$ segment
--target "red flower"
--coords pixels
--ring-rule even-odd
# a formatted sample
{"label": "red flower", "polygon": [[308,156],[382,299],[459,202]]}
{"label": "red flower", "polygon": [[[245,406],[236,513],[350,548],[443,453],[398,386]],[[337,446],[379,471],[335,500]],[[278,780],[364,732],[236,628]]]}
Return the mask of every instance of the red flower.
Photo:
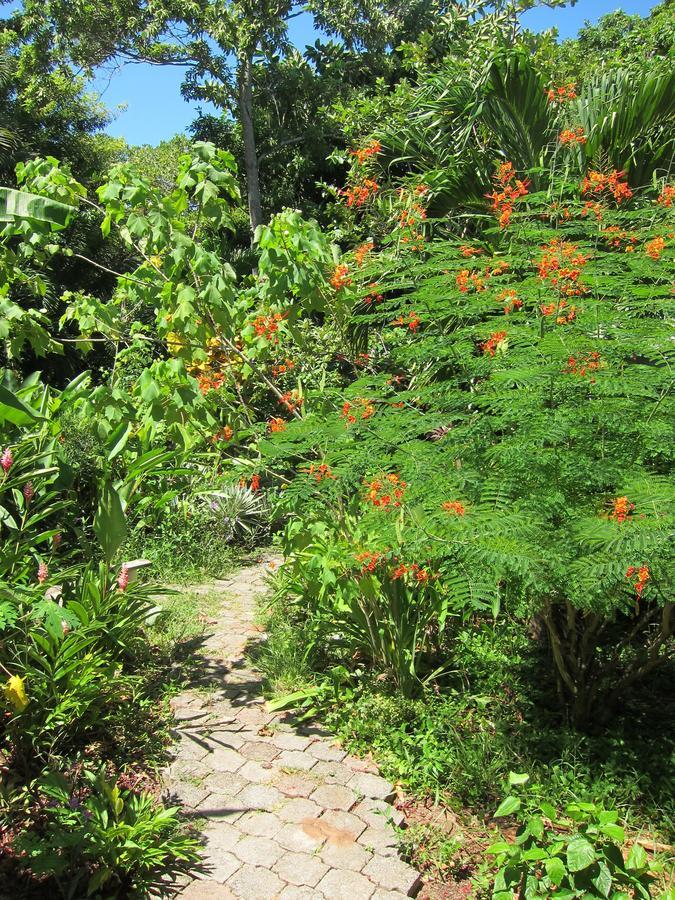
{"label": "red flower", "polygon": [[22,491],[26,504],[30,503],[35,495],[35,490],[32,481],[28,481],[24,486]]}
{"label": "red flower", "polygon": [[330,279],[330,282],[336,291],[348,286],[353,282],[349,274],[349,267],[343,264],[336,266]]}
{"label": "red flower", "polygon": [[367,241],[369,242],[364,243],[357,248],[354,253],[355,259],[357,266],[361,267],[363,263],[365,256],[373,249],[374,245],[372,241]]}
{"label": "red flower", "polygon": [[566,129],[560,133],[559,138],[560,143],[564,145],[573,144],[578,144],[582,145],[587,142],[587,138],[582,127],[578,126],[574,130]]}
{"label": "red flower", "polygon": [[599,196],[611,194],[618,204],[633,197],[633,192],[624,180],[624,173],[613,169],[610,173],[606,174],[594,171],[589,172],[582,182],[581,191],[582,195],[589,194]]}
{"label": "red flower", "polygon": [[498,332],[493,332],[491,336],[484,342],[480,344],[483,355],[489,355],[492,357],[496,356],[497,351],[506,351],[506,345],[507,331],[500,331]]}
{"label": "red flower", "polygon": [[356,158],[358,164],[362,165],[366,160],[379,154],[382,149],[381,143],[376,140],[371,140],[365,147],[350,151],[350,154]]}
{"label": "red flower", "polygon": [[250,486],[250,490],[254,492],[258,491],[260,488],[260,484],[261,480],[259,474],[255,474],[251,477]]}
{"label": "red flower", "polygon": [[641,598],[645,587],[651,576],[649,567],[643,564],[637,570],[635,566],[630,566],[626,572],[626,578],[630,580],[633,576],[638,575],[633,584],[638,599]]}
{"label": "red flower", "polygon": [[119,575],[117,581],[119,590],[124,593],[129,583],[129,571],[127,565],[123,564],[121,567]]}
{"label": "red flower", "polygon": [[268,424],[268,428],[271,433],[275,433],[282,432],[286,429],[287,423],[283,418],[278,417],[274,417],[269,420]]}
{"label": "red flower", "polygon": [[656,260],[660,259],[661,254],[665,247],[665,240],[661,237],[656,237],[645,244],[645,252],[651,259]]}
{"label": "red flower", "polygon": [[575,82],[570,82],[565,85],[553,86],[547,89],[546,92],[549,102],[559,104],[575,99],[577,96]]}
{"label": "red flower", "polygon": [[675,185],[666,185],[657,199],[657,203],[666,207],[672,207],[675,200]]}
{"label": "red flower", "polygon": [[306,470],[309,475],[314,477],[317,482],[320,482],[326,479],[331,479],[335,480],[336,476],[334,476],[329,466],[325,464],[316,465],[312,463],[309,468]]}
{"label": "red flower", "polygon": [[43,562],[41,562],[38,567],[37,574],[37,579],[40,584],[43,584],[47,580],[48,574],[48,566]]}
{"label": "red flower", "polygon": [[528,183],[515,178],[515,171],[512,163],[506,162],[499,166],[493,180],[496,189],[486,196],[492,201],[492,208],[495,214],[499,214],[499,224],[501,228],[507,227],[511,219],[516,201],[528,194]]}
{"label": "red flower", "polygon": [[631,513],[635,509],[635,505],[628,500],[627,496],[623,496],[614,499],[612,502],[613,508],[609,518],[616,521],[619,524],[621,524],[630,518]]}
{"label": "red flower", "polygon": [[10,448],[6,448],[3,452],[0,458],[0,465],[4,472],[6,476],[10,469],[13,464],[13,458],[12,453]]}
{"label": "red flower", "polygon": [[411,331],[417,331],[420,324],[420,319],[414,311],[409,313],[407,319],[400,315],[397,319],[390,323],[392,327],[407,327]]}
{"label": "red flower", "polygon": [[446,512],[460,516],[464,516],[466,511],[465,506],[459,501],[447,501],[443,502],[442,507]]}
{"label": "red flower", "polygon": [[399,507],[401,504],[407,484],[403,481],[395,474],[387,474],[366,483],[367,492],[366,499],[375,507],[386,508],[390,506]]}

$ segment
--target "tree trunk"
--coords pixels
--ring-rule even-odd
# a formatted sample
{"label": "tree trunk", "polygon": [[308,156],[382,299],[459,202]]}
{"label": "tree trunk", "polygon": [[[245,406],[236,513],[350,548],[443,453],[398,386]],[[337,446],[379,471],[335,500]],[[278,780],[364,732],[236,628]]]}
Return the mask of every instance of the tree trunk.
{"label": "tree trunk", "polygon": [[262,213],[259,180],[259,173],[253,121],[252,72],[252,57],[248,54],[240,59],[237,76],[238,84],[239,109],[244,149],[245,171],[246,176],[248,205],[251,229],[252,233],[262,221]]}

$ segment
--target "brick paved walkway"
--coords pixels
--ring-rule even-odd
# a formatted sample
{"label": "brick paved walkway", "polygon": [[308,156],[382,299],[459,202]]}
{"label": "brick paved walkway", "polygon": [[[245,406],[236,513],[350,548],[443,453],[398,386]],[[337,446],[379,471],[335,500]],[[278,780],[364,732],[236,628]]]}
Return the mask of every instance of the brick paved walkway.
{"label": "brick paved walkway", "polygon": [[294,727],[289,716],[267,712],[261,693],[261,677],[245,660],[245,646],[262,637],[253,624],[257,598],[264,592],[267,567],[264,563],[207,586],[223,592],[223,603],[219,618],[205,642],[203,673],[195,687],[172,700],[176,718],[175,760],[165,774],[166,799],[181,804],[186,814],[204,823],[204,871],[181,890],[181,900],[240,898],[247,900],[307,900],[320,897],[329,900],[376,900],[414,896],[421,883],[417,872],[398,858],[393,822],[400,823],[403,816],[388,804],[393,789],[371,762],[347,756],[319,726]]}

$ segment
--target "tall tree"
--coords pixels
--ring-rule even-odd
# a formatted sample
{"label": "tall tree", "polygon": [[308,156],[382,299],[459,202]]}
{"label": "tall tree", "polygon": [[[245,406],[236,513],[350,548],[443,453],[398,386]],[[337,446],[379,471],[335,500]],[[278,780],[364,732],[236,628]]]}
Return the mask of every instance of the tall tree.
{"label": "tall tree", "polygon": [[[241,130],[250,222],[253,231],[263,221],[253,108],[255,65],[291,51],[288,33],[289,20],[305,12],[311,15],[316,26],[344,42],[346,47],[392,47],[402,39],[413,39],[436,17],[461,5],[449,0],[327,0],[23,0],[23,10],[18,16],[25,35],[42,54],[63,56],[89,71],[116,58],[185,67],[186,75],[182,90],[185,97],[209,101],[236,118]],[[470,4],[477,9],[488,4],[480,2]]]}

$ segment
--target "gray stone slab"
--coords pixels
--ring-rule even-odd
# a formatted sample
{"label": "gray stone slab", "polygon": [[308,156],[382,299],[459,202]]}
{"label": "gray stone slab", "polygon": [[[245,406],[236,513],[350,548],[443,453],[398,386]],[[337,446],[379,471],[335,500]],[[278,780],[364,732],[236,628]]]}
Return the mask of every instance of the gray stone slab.
{"label": "gray stone slab", "polygon": [[280,792],[289,797],[301,797],[308,798],[312,792],[317,788],[317,782],[310,776],[304,777],[300,774],[288,774],[275,772],[274,785]]}
{"label": "gray stone slab", "polygon": [[231,851],[240,860],[251,865],[262,865],[270,869],[276,863],[284,852],[282,848],[271,838],[247,835],[243,835]]}
{"label": "gray stone slab", "polygon": [[275,872],[286,882],[299,886],[315,887],[328,870],[328,866],[319,860],[316,856],[304,853],[286,852],[273,867]]}
{"label": "gray stone slab", "polygon": [[346,758],[346,752],[333,744],[327,743],[323,741],[317,741],[307,748],[307,752],[319,760],[334,762],[340,762]]}
{"label": "gray stone slab", "polygon": [[357,843],[338,845],[328,842],[321,849],[320,854],[322,861],[332,868],[339,869],[345,869],[360,872],[369,861],[373,858],[373,854]]}
{"label": "gray stone slab", "polygon": [[359,836],[358,841],[361,845],[377,854],[384,856],[397,856],[397,850],[398,842],[393,829],[385,827],[369,827]]}
{"label": "gray stone slab", "polygon": [[350,835],[356,840],[363,832],[367,828],[366,824],[363,820],[353,813],[340,810],[326,810],[321,817],[321,822],[326,822],[332,827],[345,832]]}
{"label": "gray stone slab", "polygon": [[357,795],[349,787],[336,784],[325,784],[318,787],[310,797],[315,802],[323,808],[348,811],[357,803]]}
{"label": "gray stone slab", "polygon": [[274,900],[281,892],[286,884],[276,875],[268,869],[249,865],[244,865],[228,882],[228,887],[242,900]]}
{"label": "gray stone slab", "polygon": [[279,753],[275,760],[275,764],[281,768],[292,770],[303,770],[307,771],[311,769],[316,765],[317,761],[313,756],[301,751],[290,751],[286,750]]}
{"label": "gray stone slab", "polygon": [[313,828],[306,823],[288,823],[282,827],[275,836],[275,840],[285,849],[292,852],[305,853],[312,853],[318,849],[325,841],[325,836],[319,831]]}
{"label": "gray stone slab", "polygon": [[331,869],[317,885],[317,890],[331,900],[370,900],[376,886],[362,875],[358,873],[350,871]]}
{"label": "gray stone slab", "polygon": [[227,887],[223,884],[213,881],[203,881],[197,880],[188,885],[180,894],[181,900],[236,900],[236,895]]}
{"label": "gray stone slab", "polygon": [[301,822],[308,818],[318,818],[322,812],[322,808],[312,801],[305,798],[293,798],[285,802],[275,810],[279,818],[286,822]]}
{"label": "gray stone slab", "polygon": [[304,751],[314,743],[314,739],[310,737],[298,735],[294,733],[282,733],[275,734],[272,738],[272,743],[281,750],[300,751]]}
{"label": "gray stone slab", "polygon": [[243,744],[239,751],[241,755],[251,760],[271,762],[279,755],[279,749],[270,743],[266,743],[262,741],[256,741]]}
{"label": "gray stone slab", "polygon": [[397,890],[408,896],[413,896],[421,884],[421,877],[417,871],[404,862],[397,858],[387,857],[377,855],[363,868],[363,874],[367,876],[379,886],[389,890]]}
{"label": "gray stone slab", "polygon": [[394,795],[394,790],[392,784],[380,776],[368,773],[358,773],[348,782],[348,786],[361,795],[372,799],[385,800],[392,798]]}
{"label": "gray stone slab", "polygon": [[280,805],[285,798],[276,788],[270,785],[262,784],[251,784],[240,792],[237,796],[237,802],[240,806],[254,810],[261,810],[272,811],[275,807]]}
{"label": "gray stone slab", "polygon": [[386,801],[367,798],[365,798],[351,811],[370,826],[380,828],[390,822],[399,827],[405,820],[405,815]]}
{"label": "gray stone slab", "polygon": [[279,818],[271,813],[259,811],[248,811],[237,822],[237,828],[244,833],[258,836],[271,838],[276,836],[284,825]]}
{"label": "gray stone slab", "polygon": [[211,855],[207,852],[204,856],[204,866],[208,870],[205,874],[203,880],[215,881],[222,883],[226,882],[241,866],[241,862],[233,855],[228,851],[218,850]]}
{"label": "gray stone slab", "polygon": [[328,761],[317,761],[311,772],[313,777],[325,781],[323,782],[346,785],[355,773],[349,768],[340,763]]}

